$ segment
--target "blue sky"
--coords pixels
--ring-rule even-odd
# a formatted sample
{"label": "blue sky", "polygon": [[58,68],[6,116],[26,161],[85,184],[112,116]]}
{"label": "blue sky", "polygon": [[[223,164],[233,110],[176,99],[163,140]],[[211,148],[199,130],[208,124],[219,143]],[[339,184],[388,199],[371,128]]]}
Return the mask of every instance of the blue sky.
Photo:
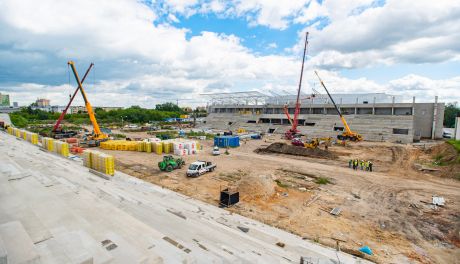
{"label": "blue sky", "polygon": [[0,92],[10,94],[13,100],[27,105],[39,97],[46,97],[56,104],[65,104],[69,93],[75,84],[72,78],[68,80],[67,60],[73,59],[82,75],[91,61],[96,65],[87,84],[87,89],[95,105],[139,105],[150,107],[160,102],[173,101],[178,98],[193,105],[203,105],[207,101],[199,95],[203,93],[257,90],[266,93],[284,91],[295,93],[299,75],[304,33],[309,32],[309,51],[305,71],[304,93],[308,93],[316,80],[312,70],[318,70],[333,91],[352,93],[383,92],[410,98],[415,95],[419,101],[432,101],[437,94],[445,102],[460,101],[460,3],[453,0],[427,1],[395,0],[380,1],[370,0],[325,1],[309,0],[276,1],[264,0],[229,1],[211,0],[180,0],[146,1],[126,0],[114,1],[69,0],[64,3],[56,0],[28,1],[3,0],[0,14]]}

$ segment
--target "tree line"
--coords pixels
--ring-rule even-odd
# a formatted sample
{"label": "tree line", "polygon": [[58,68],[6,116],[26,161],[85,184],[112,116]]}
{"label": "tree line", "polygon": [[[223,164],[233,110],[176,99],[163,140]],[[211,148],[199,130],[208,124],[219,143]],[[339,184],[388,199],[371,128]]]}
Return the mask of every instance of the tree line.
{"label": "tree line", "polygon": [[[129,123],[147,123],[153,121],[162,121],[167,118],[179,117],[180,115],[185,113],[180,107],[173,103],[165,103],[163,104],[157,104],[155,109],[150,109],[142,108],[139,106],[132,106],[128,108],[106,111],[101,108],[95,108],[94,111],[98,122],[102,124],[120,123],[123,117],[123,121]],[[38,109],[33,109],[31,106],[23,108],[17,112],[10,113],[10,117],[13,124],[18,127],[25,127],[30,124],[35,124],[54,123],[59,117],[61,113],[48,112]],[[65,115],[64,119],[70,123],[75,124],[91,124],[87,113],[83,113],[68,114]]]}

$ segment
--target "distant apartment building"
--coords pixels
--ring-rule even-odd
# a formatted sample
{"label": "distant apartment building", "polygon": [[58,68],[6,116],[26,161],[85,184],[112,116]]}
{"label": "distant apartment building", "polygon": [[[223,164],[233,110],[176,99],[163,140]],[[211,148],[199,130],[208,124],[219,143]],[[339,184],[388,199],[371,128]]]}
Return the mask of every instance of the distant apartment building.
{"label": "distant apartment building", "polygon": [[42,98],[38,99],[37,98],[36,103],[35,101],[37,107],[42,108],[49,107],[50,105],[50,100]]}
{"label": "distant apartment building", "polygon": [[13,102],[13,107],[15,108],[19,107],[19,106],[18,102]]}
{"label": "distant apartment building", "polygon": [[[80,113],[87,113],[87,110],[85,106],[71,106],[70,108],[70,112],[71,114]],[[93,109],[94,110],[98,108],[100,108],[107,112],[109,111],[123,109],[123,107],[100,107],[94,106]]]}
{"label": "distant apartment building", "polygon": [[6,107],[4,106],[9,107],[10,105],[10,99],[8,94],[1,94],[0,92],[0,106]]}

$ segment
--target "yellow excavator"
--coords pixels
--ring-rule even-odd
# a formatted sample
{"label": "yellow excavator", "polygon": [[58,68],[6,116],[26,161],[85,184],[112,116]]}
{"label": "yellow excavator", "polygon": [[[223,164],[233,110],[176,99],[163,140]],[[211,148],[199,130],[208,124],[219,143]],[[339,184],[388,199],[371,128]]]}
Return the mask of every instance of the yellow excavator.
{"label": "yellow excavator", "polygon": [[364,140],[362,136],[356,132],[351,131],[351,130],[342,114],[340,110],[337,106],[335,102],[327,89],[324,83],[318,74],[316,70],[315,73],[324,89],[325,89],[339,116],[344,126],[345,130],[342,134],[336,137],[340,140],[360,141]]}
{"label": "yellow excavator", "polygon": [[81,91],[90,120],[93,126],[93,131],[91,135],[85,136],[80,144],[85,145],[89,147],[99,146],[100,143],[109,139],[108,135],[102,132],[101,131],[91,105],[84,90],[73,61],[69,61],[68,64],[71,68],[75,78],[78,84],[78,88]]}

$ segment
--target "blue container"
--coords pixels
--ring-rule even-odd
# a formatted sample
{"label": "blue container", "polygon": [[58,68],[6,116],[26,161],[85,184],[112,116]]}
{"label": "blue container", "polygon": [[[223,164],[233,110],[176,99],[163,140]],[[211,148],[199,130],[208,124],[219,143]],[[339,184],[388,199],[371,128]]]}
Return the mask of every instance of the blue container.
{"label": "blue container", "polygon": [[240,145],[239,140],[240,140],[238,136],[219,136],[214,138],[214,146],[217,146],[222,148],[229,147],[239,147]]}

